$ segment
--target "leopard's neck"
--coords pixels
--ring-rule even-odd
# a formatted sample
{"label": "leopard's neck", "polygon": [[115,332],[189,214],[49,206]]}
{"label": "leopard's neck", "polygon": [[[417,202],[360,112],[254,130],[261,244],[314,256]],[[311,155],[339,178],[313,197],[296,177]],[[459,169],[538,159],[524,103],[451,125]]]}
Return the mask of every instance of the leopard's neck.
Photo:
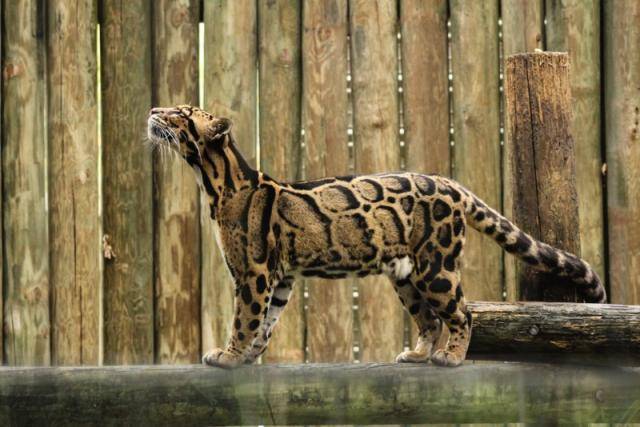
{"label": "leopard's neck", "polygon": [[202,189],[206,192],[210,208],[210,214],[212,219],[219,221],[222,206],[232,198],[242,192],[251,191],[257,188],[263,180],[273,181],[261,172],[250,165],[238,149],[232,134],[227,134],[225,144],[220,144],[220,148],[212,150],[205,150],[202,154],[202,161],[196,169],[196,173],[200,172],[199,180]]}

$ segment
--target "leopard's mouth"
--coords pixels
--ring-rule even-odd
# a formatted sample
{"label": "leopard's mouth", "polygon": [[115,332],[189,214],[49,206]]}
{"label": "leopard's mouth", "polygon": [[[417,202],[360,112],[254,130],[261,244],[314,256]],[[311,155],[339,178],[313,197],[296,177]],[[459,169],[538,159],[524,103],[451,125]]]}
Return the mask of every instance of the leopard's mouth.
{"label": "leopard's mouth", "polygon": [[147,136],[152,143],[165,146],[170,148],[177,149],[179,148],[178,138],[173,130],[168,125],[168,123],[157,114],[153,114],[149,116],[148,123]]}

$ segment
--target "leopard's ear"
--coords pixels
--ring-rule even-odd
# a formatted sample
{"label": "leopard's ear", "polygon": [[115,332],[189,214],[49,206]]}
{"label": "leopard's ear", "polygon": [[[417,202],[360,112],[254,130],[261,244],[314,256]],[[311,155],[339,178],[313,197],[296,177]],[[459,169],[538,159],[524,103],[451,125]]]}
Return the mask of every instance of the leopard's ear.
{"label": "leopard's ear", "polygon": [[227,118],[222,117],[216,119],[214,123],[211,124],[209,131],[209,138],[214,141],[224,140],[224,136],[228,134],[232,128],[233,124],[231,120]]}

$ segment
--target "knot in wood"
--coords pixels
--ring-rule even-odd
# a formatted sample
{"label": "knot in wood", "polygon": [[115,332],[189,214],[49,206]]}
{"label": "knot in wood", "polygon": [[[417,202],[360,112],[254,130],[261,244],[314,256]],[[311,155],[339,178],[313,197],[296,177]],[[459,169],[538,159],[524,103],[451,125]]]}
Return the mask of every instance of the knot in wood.
{"label": "knot in wood", "polygon": [[598,402],[603,402],[604,400],[604,392],[600,389],[598,389],[595,394],[595,400]]}
{"label": "knot in wood", "polygon": [[529,329],[529,331],[528,331],[531,336],[537,336],[539,332],[539,327],[536,325],[532,325]]}

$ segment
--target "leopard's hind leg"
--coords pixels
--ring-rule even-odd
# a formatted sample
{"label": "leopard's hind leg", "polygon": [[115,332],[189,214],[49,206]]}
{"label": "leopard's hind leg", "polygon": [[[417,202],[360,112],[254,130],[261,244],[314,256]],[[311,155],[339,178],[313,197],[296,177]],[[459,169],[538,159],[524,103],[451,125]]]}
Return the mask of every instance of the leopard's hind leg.
{"label": "leopard's hind leg", "polygon": [[428,300],[433,309],[448,327],[450,334],[446,349],[437,349],[431,357],[432,362],[442,366],[459,366],[465,359],[471,336],[471,314],[467,308],[460,284],[460,273],[458,269],[454,272],[441,271],[428,286]]}
{"label": "leopard's hind leg", "polygon": [[418,328],[419,334],[416,346],[413,350],[404,351],[396,356],[395,361],[400,363],[404,362],[421,363],[428,362],[432,354],[434,347],[442,332],[442,322],[429,305],[424,297],[414,284],[416,278],[413,274],[411,278],[393,281],[394,287],[405,309],[409,312]]}

